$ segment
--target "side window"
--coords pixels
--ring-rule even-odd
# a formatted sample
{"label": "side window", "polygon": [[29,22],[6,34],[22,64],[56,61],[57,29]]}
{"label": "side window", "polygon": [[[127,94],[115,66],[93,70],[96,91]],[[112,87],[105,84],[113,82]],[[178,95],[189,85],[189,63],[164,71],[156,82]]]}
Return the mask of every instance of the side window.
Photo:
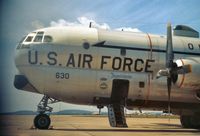
{"label": "side window", "polygon": [[51,36],[47,35],[45,35],[44,38],[43,42],[52,42],[53,40]]}
{"label": "side window", "polygon": [[20,49],[22,44],[26,37],[25,35],[20,41],[18,45],[17,44],[17,49]]}

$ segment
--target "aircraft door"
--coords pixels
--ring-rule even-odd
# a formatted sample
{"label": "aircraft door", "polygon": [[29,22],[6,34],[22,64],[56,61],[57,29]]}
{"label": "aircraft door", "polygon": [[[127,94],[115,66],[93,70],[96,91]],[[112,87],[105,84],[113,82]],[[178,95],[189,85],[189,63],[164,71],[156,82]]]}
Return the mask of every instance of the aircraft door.
{"label": "aircraft door", "polygon": [[114,79],[112,83],[112,87],[111,98],[111,102],[112,104],[119,103],[123,105],[125,105],[125,101],[128,96],[129,84],[129,80],[119,79]]}

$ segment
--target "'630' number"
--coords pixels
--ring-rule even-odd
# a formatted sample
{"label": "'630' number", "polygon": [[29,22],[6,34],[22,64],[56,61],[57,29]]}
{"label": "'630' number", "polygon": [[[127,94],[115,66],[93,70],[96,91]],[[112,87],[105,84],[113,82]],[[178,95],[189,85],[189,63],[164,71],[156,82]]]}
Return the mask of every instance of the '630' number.
{"label": "'630' number", "polygon": [[57,72],[56,74],[56,78],[59,79],[69,79],[69,73]]}

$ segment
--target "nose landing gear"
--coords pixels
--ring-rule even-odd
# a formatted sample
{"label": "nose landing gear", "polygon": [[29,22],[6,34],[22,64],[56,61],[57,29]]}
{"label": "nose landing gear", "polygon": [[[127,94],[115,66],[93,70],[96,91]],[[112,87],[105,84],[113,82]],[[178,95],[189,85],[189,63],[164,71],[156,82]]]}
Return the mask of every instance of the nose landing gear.
{"label": "nose landing gear", "polygon": [[34,126],[39,129],[48,129],[51,123],[51,120],[48,114],[46,113],[51,113],[53,109],[52,107],[48,106],[48,104],[52,104],[58,102],[58,100],[51,98],[46,95],[44,95],[42,99],[39,103],[37,107],[37,112],[39,113],[34,119]]}
{"label": "nose landing gear", "polygon": [[43,113],[39,114],[34,118],[34,124],[36,128],[41,129],[48,129],[50,125],[51,121],[49,115],[45,114],[41,114]]}

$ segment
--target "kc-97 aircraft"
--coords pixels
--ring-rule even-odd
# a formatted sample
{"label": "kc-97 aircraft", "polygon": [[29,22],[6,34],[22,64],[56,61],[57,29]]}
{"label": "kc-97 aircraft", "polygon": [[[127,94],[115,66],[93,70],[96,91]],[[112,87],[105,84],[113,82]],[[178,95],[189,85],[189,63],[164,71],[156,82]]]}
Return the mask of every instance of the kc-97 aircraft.
{"label": "kc-97 aircraft", "polygon": [[109,122],[112,127],[127,127],[124,109],[133,109],[133,108],[168,111],[170,113],[180,115],[180,122],[184,128],[200,128],[200,44],[199,33],[190,27],[183,25],[176,25],[173,29],[170,23],[167,26],[167,32],[166,36],[156,35],[145,33],[138,33],[122,31],[103,30],[92,27],[69,26],[61,27],[52,27],[36,30],[25,36],[17,46],[15,61],[16,66],[19,71],[14,80],[14,86],[18,89],[45,95],[37,106],[38,115],[34,119],[34,126],[39,129],[48,129],[51,122],[49,115],[53,108],[48,105],[54,103],[61,101],[69,103],[84,105],[93,105],[99,108],[107,107]]}

